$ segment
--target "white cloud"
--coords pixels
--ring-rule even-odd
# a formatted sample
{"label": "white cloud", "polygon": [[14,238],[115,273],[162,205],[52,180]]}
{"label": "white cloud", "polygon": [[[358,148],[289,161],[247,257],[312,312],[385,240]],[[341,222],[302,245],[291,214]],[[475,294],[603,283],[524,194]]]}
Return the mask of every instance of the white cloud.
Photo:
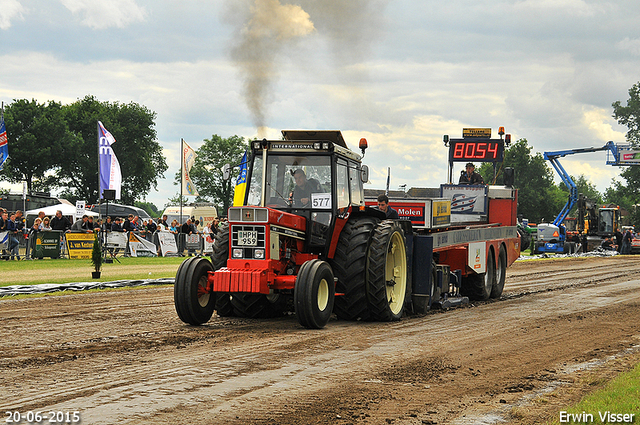
{"label": "white cloud", "polygon": [[628,38],[630,37],[625,37],[624,39],[618,42],[616,46],[621,50],[628,51],[634,55],[639,56],[640,54],[640,38],[632,39]]}
{"label": "white cloud", "polygon": [[0,0],[0,30],[8,30],[11,26],[11,21],[14,19],[23,19],[23,14],[26,10],[19,2],[18,0]]}
{"label": "white cloud", "polygon": [[594,137],[603,141],[603,144],[608,141],[622,142],[625,138],[625,134],[619,131],[613,130],[612,121],[613,121],[609,112],[600,108],[584,107],[584,125],[593,133]]}
{"label": "white cloud", "polygon": [[517,3],[516,7],[544,12],[545,13],[565,12],[570,15],[579,16],[584,16],[589,17],[594,16],[602,11],[604,7],[592,3],[588,3],[583,0],[526,0]]}
{"label": "white cloud", "polygon": [[63,5],[75,15],[83,15],[81,23],[94,29],[105,29],[111,27],[115,27],[122,28],[134,22],[144,21],[146,14],[145,9],[137,5],[135,0],[60,0]]}

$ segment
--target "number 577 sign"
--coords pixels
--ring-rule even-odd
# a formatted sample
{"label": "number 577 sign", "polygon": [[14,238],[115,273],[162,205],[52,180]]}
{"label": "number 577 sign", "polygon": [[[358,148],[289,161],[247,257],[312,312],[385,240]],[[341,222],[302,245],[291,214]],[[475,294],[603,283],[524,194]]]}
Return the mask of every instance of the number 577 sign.
{"label": "number 577 sign", "polygon": [[332,205],[331,204],[331,193],[312,193],[311,196],[312,204],[312,208],[327,209],[331,209]]}

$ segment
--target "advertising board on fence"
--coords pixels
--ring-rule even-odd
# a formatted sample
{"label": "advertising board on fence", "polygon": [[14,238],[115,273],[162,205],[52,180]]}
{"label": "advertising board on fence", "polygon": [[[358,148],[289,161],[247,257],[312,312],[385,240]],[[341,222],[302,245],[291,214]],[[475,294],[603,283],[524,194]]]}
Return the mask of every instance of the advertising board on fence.
{"label": "advertising board on fence", "polygon": [[211,234],[206,234],[208,235],[203,235],[204,243],[203,253],[208,253],[212,254],[213,252],[213,246],[214,240]]}
{"label": "advertising board on fence", "polygon": [[69,257],[71,259],[90,259],[94,241],[94,233],[66,233],[65,235]]}
{"label": "advertising board on fence", "polygon": [[161,252],[163,256],[174,256],[178,254],[178,251],[174,234],[170,232],[166,231],[157,232],[157,234],[160,246]]}
{"label": "advertising board on fence", "polygon": [[126,233],[122,232],[108,232],[106,235],[106,246],[110,249],[114,248],[121,249],[126,249],[127,243],[127,237]]}
{"label": "advertising board on fence", "polygon": [[0,249],[7,249],[8,247],[8,231],[3,231],[5,232],[0,232]]}
{"label": "advertising board on fence", "polygon": [[151,257],[156,256],[156,248],[153,243],[148,241],[143,237],[131,232],[129,234],[129,245],[130,255],[134,257]]}

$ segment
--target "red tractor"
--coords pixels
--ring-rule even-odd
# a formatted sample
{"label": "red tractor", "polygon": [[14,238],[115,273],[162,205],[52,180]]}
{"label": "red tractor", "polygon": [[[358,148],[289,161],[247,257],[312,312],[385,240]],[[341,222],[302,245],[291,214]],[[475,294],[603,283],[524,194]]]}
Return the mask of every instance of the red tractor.
{"label": "red tractor", "polygon": [[[384,213],[365,204],[363,185],[368,179],[368,167],[361,165],[361,156],[348,149],[340,131],[283,131],[283,141],[255,140],[251,145],[244,205],[228,209],[228,222],[221,225],[215,237],[213,260],[197,257],[186,259],[177,270],[174,293],[175,307],[181,321],[197,326],[208,321],[216,309],[218,316],[236,316],[254,318],[274,317],[293,310],[301,325],[307,328],[323,328],[334,312],[340,320],[394,321],[401,318],[407,307],[421,313],[444,298],[459,297],[460,273],[436,273],[437,246],[427,240],[415,240],[410,220],[386,220]],[[476,279],[478,286],[496,285],[495,273],[486,279]],[[491,259],[493,270],[507,262],[497,263],[497,250]],[[439,249],[461,249],[448,243]],[[366,140],[362,139],[359,144],[364,155]],[[463,275],[476,274],[470,269],[462,271]],[[465,246],[474,239],[462,242]]]}

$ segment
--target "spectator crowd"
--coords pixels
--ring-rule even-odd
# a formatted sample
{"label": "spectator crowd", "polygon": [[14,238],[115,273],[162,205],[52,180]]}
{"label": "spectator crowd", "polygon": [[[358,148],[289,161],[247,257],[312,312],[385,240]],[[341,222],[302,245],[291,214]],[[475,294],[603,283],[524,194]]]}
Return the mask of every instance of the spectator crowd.
{"label": "spectator crowd", "polygon": [[[185,247],[185,235],[198,234],[205,238],[215,236],[221,221],[226,221],[226,218],[216,218],[202,227],[202,231],[198,231],[199,221],[191,217],[181,224],[175,219],[169,223],[166,214],[156,219],[141,220],[138,216],[131,214],[124,218],[107,216],[103,221],[86,214],[72,223],[59,209],[53,217],[46,216],[41,210],[30,228],[26,228],[26,221],[22,211],[18,210],[12,214],[0,207],[0,233],[7,232],[5,240],[0,240],[0,246],[2,250],[1,258],[7,260],[18,260],[32,258],[35,251],[37,233],[44,231],[53,231],[81,233],[108,232],[133,232],[156,245],[158,254],[161,255],[158,238],[154,237],[158,231],[166,231],[174,235],[178,249],[178,255],[184,255]],[[25,255],[21,257],[20,248],[22,239],[27,241],[21,245],[26,246]],[[189,250],[187,255],[192,255],[195,251]]]}

